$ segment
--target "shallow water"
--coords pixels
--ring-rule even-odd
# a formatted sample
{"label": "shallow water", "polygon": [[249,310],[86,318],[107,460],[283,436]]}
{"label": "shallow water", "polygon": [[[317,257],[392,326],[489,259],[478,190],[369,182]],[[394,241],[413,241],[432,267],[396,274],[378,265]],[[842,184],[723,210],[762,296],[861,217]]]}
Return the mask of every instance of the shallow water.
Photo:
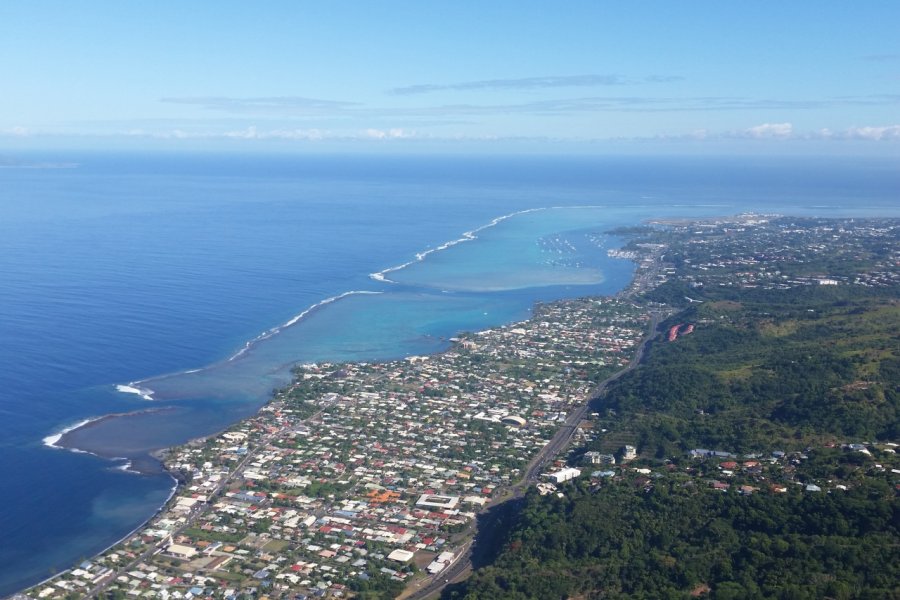
{"label": "shallow water", "polygon": [[[144,398],[153,409],[103,419],[65,434],[61,444],[109,457],[128,457],[218,431],[236,419],[250,414],[269,398],[272,390],[290,381],[290,366],[302,362],[377,360],[436,352],[448,347],[448,338],[462,330],[477,330],[526,318],[535,301],[575,295],[614,293],[628,282],[634,267],[630,262],[609,258],[606,251],[620,242],[603,233],[611,225],[603,209],[545,209],[510,216],[466,236],[463,243],[442,245],[404,267],[390,271],[391,279],[370,281],[371,290],[356,290],[326,299],[255,338],[229,358],[201,368],[119,385],[118,390]],[[490,281],[491,285],[478,285],[477,281]]]}

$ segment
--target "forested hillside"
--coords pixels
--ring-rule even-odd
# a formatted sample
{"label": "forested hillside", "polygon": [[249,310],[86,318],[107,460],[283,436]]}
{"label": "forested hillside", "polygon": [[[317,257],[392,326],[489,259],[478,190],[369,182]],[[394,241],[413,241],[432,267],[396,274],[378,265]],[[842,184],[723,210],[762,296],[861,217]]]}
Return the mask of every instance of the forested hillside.
{"label": "forested hillside", "polygon": [[796,304],[793,292],[770,292],[771,302],[761,299],[695,304],[669,322],[670,327],[682,322],[694,324],[693,332],[668,343],[663,336],[654,345],[645,364],[622,379],[599,404],[600,412],[616,411],[615,428],[634,432],[640,450],[659,458],[677,456],[692,448],[725,448],[734,452],[750,452],[778,448],[801,448],[813,443],[848,440],[892,440],[900,438],[900,301],[887,297],[832,298],[828,293]]}
{"label": "forested hillside", "polygon": [[470,580],[464,597],[470,600],[580,598],[682,598],[710,593],[715,598],[896,598],[900,569],[897,547],[899,516],[893,490],[884,481],[870,481],[841,494],[809,494],[798,488],[782,494],[761,493],[750,495],[712,491],[673,477],[657,481],[648,492],[643,481],[627,478],[595,490],[585,480],[567,488],[565,497],[531,495],[499,559],[491,566],[481,570]]}
{"label": "forested hillside", "polygon": [[[444,595],[477,600],[500,598],[900,598],[900,463],[896,451],[900,436],[900,247],[897,222],[748,219],[730,222],[677,224],[655,232],[639,231],[630,249],[665,243],[672,276],[643,298],[681,308],[661,326],[640,367],[624,375],[593,403],[595,435],[563,459],[583,469],[582,477],[542,496],[532,488],[490,566],[479,568],[463,586]],[[617,463],[592,467],[588,458],[613,456]],[[637,447],[635,459],[622,461],[624,443]]]}

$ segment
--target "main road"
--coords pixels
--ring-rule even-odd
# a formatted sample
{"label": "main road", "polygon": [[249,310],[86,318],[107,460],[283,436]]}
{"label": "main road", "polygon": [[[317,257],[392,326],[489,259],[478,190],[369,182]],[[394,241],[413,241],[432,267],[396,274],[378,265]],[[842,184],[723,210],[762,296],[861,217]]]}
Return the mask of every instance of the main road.
{"label": "main road", "polygon": [[[656,337],[658,325],[664,314],[657,310],[651,310],[648,333],[638,346],[629,364],[600,383],[581,406],[571,411],[562,425],[551,439],[528,464],[524,476],[515,484],[505,490],[501,490],[501,496],[487,510],[492,509],[505,502],[522,497],[529,486],[536,482],[548,463],[570,445],[578,426],[587,414],[593,401],[603,395],[610,384],[638,366],[642,359],[647,343]],[[471,540],[463,546],[462,551],[446,569],[413,585],[421,587],[407,588],[406,592],[399,597],[405,600],[424,600],[439,593],[449,584],[461,579],[472,570],[472,545]],[[459,535],[475,535],[477,520],[473,520],[467,530]]]}

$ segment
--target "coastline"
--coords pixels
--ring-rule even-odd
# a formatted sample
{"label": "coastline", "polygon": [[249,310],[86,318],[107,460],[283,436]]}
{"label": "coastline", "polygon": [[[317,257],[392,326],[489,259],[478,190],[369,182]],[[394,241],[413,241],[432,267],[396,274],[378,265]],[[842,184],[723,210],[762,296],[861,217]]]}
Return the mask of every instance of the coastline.
{"label": "coastline", "polygon": [[[266,178],[242,179],[250,167],[270,166],[268,161],[232,163],[233,186],[222,186],[222,199],[207,195],[209,184],[218,185],[221,161],[207,165],[190,156],[168,159],[164,165],[196,170],[198,177],[170,185],[188,219],[172,219],[164,212],[137,220],[129,213],[77,222],[83,207],[59,201],[51,223],[17,228],[10,265],[27,276],[24,249],[34,254],[35,264],[52,264],[50,251],[70,249],[91,230],[94,250],[111,249],[128,254],[129,261],[90,262],[79,252],[58,252],[60,271],[35,271],[42,279],[22,279],[20,290],[9,285],[8,294],[28,331],[54,332],[10,341],[6,349],[36,351],[47,361],[8,360],[9,370],[23,385],[4,386],[8,406],[17,408],[5,422],[15,446],[6,458],[27,494],[16,511],[9,510],[7,581],[15,581],[31,565],[36,565],[29,581],[42,579],[52,555],[71,559],[93,551],[67,552],[35,526],[45,522],[60,536],[71,530],[72,546],[96,531],[100,543],[116,538],[166,499],[170,480],[123,476],[117,469],[121,463],[47,451],[40,439],[86,417],[152,406],[136,396],[117,394],[111,386],[226,359],[256,336],[322,298],[350,289],[380,289],[366,274],[413,258],[416,251],[429,249],[503,213],[533,205],[609,203],[612,214],[735,214],[751,204],[762,212],[783,210],[825,213],[886,210],[897,213],[885,200],[895,176],[876,178],[870,170],[848,169],[829,186],[813,187],[820,170],[796,171],[773,161],[750,165],[746,161],[677,163],[670,160],[559,162],[538,179],[536,171],[542,162],[484,165],[484,176],[465,178],[471,165],[437,168],[418,162],[403,165],[403,175],[433,168],[434,193],[422,198],[418,182],[401,188],[400,169],[371,169],[372,162],[360,162],[380,188],[342,183],[357,165],[343,164],[328,182],[312,182],[299,194],[271,186]],[[98,154],[80,181],[81,189],[116,193],[135,190],[133,209],[153,208],[156,192],[131,174],[153,172],[155,182],[167,185],[147,157],[103,159]],[[129,491],[152,485],[158,491],[114,531],[94,529],[86,508],[99,497],[134,501]],[[64,304],[50,294],[51,310],[32,311],[24,302],[41,289],[32,284],[60,276],[81,284],[65,290],[75,302]],[[308,221],[301,199],[320,197],[323,213],[308,237],[296,234]],[[192,230],[212,217],[234,228],[235,236],[191,236]],[[21,189],[36,206],[65,196],[49,188],[33,186]],[[378,230],[345,228],[369,208],[380,217]],[[382,300],[363,296],[310,321],[332,321],[331,314]],[[119,431],[178,420],[174,417],[124,420]],[[261,191],[254,203],[234,203],[233,210],[219,210],[252,186]],[[458,248],[415,268],[420,275],[455,255]],[[355,218],[323,234],[321,225],[343,215]],[[857,173],[871,175],[878,187],[855,186]],[[771,180],[769,163],[796,178]],[[357,248],[372,249],[363,267],[352,257]],[[301,184],[294,168],[282,168],[289,186]],[[481,242],[461,245],[467,255],[480,255]],[[412,225],[403,243],[392,238],[391,232]],[[180,378],[159,384],[161,390],[183,386]],[[60,236],[32,236],[31,231],[41,232],[59,228]],[[370,198],[373,189],[383,192],[384,206]],[[175,290],[172,308],[159,301]],[[337,282],[322,277],[329,269],[342,278]],[[41,515],[41,508],[50,506],[55,522]],[[208,432],[186,425],[183,429],[194,436]],[[307,327],[303,324],[285,335],[285,341]],[[265,277],[273,276],[270,285],[254,285]],[[546,215],[525,216],[526,221],[540,221]],[[87,318],[70,319],[69,308]],[[418,219],[420,213],[434,214],[434,220]],[[232,251],[241,263],[227,260]],[[838,171],[843,161],[828,163]],[[107,289],[93,282],[116,284]],[[400,282],[413,273],[400,272]],[[621,260],[623,274],[631,266]],[[315,266],[324,257],[326,269]],[[243,269],[256,263],[258,271]]]}
{"label": "coastline", "polygon": [[[159,509],[155,512],[139,525],[116,541],[91,556],[88,560],[92,560],[104,554],[116,546],[122,543],[144,528],[149,523],[167,509],[170,503],[181,488],[180,482],[172,475],[174,483],[165,502],[160,505]],[[9,596],[8,599],[14,599],[20,597],[31,598],[23,593],[31,589],[39,587],[64,576],[74,568],[70,567],[60,572],[54,574],[45,579]]]}
{"label": "coastline", "polygon": [[[277,394],[273,394],[269,401],[262,407],[256,415],[242,420],[216,434],[195,438],[181,445],[156,450],[151,453],[154,459],[158,460],[174,483],[166,501],[150,516],[143,522],[121,538],[104,549],[89,558],[87,562],[93,562],[116,547],[124,543],[147,527],[154,519],[176,507],[186,483],[168,461],[171,456],[186,448],[202,446],[206,441],[217,438],[223,433],[230,430],[239,429],[245,424],[255,420],[278,400]],[[265,444],[255,444],[234,471],[233,475],[237,474],[243,465],[249,461],[257,450],[263,448]],[[489,331],[507,331],[514,326],[520,326],[531,322],[533,316],[525,321],[518,321],[499,326]],[[40,583],[27,588],[32,589],[54,580],[65,577],[70,574],[73,568],[69,568]],[[567,298],[556,302],[576,302],[589,300],[595,296]],[[455,349],[456,344],[451,348],[426,357],[412,357],[422,359],[434,358]],[[224,490],[224,486],[233,480],[230,476],[223,481],[221,490]],[[457,554],[454,563],[464,560],[464,554]],[[266,436],[268,440],[276,439],[280,435],[273,433]],[[309,422],[318,415],[314,415],[302,421]],[[110,583],[112,579],[102,581],[99,585]],[[589,396],[585,396],[582,400],[587,400]]]}
{"label": "coastline", "polygon": [[[548,319],[554,308],[558,309],[556,316],[569,327],[574,325],[572,317],[576,314],[579,306],[591,305],[602,306],[611,296],[597,297],[588,296],[548,303],[541,303],[540,310],[536,307],[531,317],[526,320],[512,323],[489,330],[468,334],[461,334],[458,341],[451,349],[426,356],[415,356],[400,360],[390,361],[381,364],[365,365],[350,363],[339,363],[320,367],[315,364],[297,368],[297,376],[291,390],[283,390],[272,398],[255,416],[242,421],[229,428],[230,435],[216,435],[217,439],[201,438],[194,443],[195,449],[191,451],[201,453],[200,461],[208,461],[208,455],[202,452],[221,452],[222,443],[243,446],[244,453],[237,452],[238,448],[228,449],[224,451],[240,458],[236,466],[229,467],[229,475],[223,480],[217,479],[216,490],[199,500],[196,492],[181,497],[174,503],[173,499],[183,488],[177,485],[174,494],[169,496],[162,510],[166,510],[185,501],[200,501],[196,506],[192,502],[187,522],[168,537],[175,544],[200,544],[199,540],[207,539],[189,531],[200,531],[200,524],[205,523],[211,526],[214,522],[213,517],[219,513],[221,506],[233,500],[232,496],[249,495],[250,500],[245,501],[257,504],[252,510],[276,505],[266,500],[267,495],[253,492],[256,487],[255,482],[262,472],[264,480],[271,477],[274,482],[277,475],[263,469],[260,465],[270,461],[273,448],[281,448],[288,449],[288,457],[297,449],[303,448],[303,443],[298,441],[298,435],[304,437],[310,434],[310,429],[334,427],[334,417],[348,408],[352,408],[352,399],[326,398],[332,395],[324,390],[311,396],[300,393],[294,398],[319,401],[320,411],[295,420],[284,418],[284,413],[290,413],[297,405],[292,405],[287,401],[291,396],[291,391],[298,389],[303,390],[299,382],[308,378],[324,380],[353,380],[354,372],[363,370],[370,365],[375,368],[368,373],[380,374],[389,373],[396,369],[401,377],[422,369],[427,370],[429,366],[452,359],[452,355],[465,354],[465,350],[484,343],[489,344],[494,341],[512,340],[513,350],[520,351],[527,349],[530,344],[516,346],[515,341],[518,337],[531,335],[531,330],[539,329],[545,325],[543,319]],[[621,361],[612,365],[616,370],[602,381],[600,388],[592,386],[592,395],[582,395],[569,404],[569,410],[574,411],[566,415],[564,426],[557,423],[556,432],[549,443],[544,439],[544,446],[529,464],[523,475],[510,480],[516,483],[512,486],[501,484],[491,489],[487,502],[491,502],[492,507],[503,502],[511,491],[528,486],[536,480],[545,463],[553,458],[568,444],[589,408],[591,399],[609,382],[614,380],[639,362],[647,337],[643,337],[643,341],[638,346],[632,346],[633,353],[621,356],[628,359],[627,365]],[[665,273],[667,265],[663,263],[665,248],[648,249],[639,256],[621,256],[630,260],[638,259],[645,270],[635,272],[628,286],[614,295],[619,300],[632,305],[632,308],[649,317],[649,328],[651,332],[655,331],[659,320],[665,316],[658,308],[651,308],[644,304],[639,306],[629,301],[635,293],[655,287],[652,283],[642,284],[651,280],[658,282],[666,279]],[[178,464],[180,468],[185,468],[185,458],[190,456],[190,452],[185,452],[184,447],[174,448],[161,449],[156,456],[171,465]],[[318,519],[313,519],[317,526],[330,529],[330,515],[335,514],[349,524],[347,520],[352,509],[342,508],[338,511],[339,504],[335,503],[324,512],[318,513]],[[561,366],[570,365],[578,356],[564,351],[558,354],[558,360],[550,353],[539,352],[538,355],[552,363],[544,366],[558,372]],[[445,573],[450,574],[449,566],[456,564],[463,558],[467,559],[467,544],[459,545],[458,539],[449,546],[451,554],[456,552]],[[438,486],[436,491],[426,491],[419,501],[434,502],[431,498],[449,498],[446,492]],[[502,461],[502,443],[488,456],[490,461]],[[295,506],[289,496],[274,494],[272,498],[278,497],[279,505]],[[456,398],[452,397],[444,399],[440,389],[436,389],[438,401],[456,405]],[[169,546],[163,546],[166,540],[155,543],[153,554],[166,551]],[[152,567],[154,563],[149,560],[145,563],[128,563],[126,570],[137,564],[143,569],[148,565]],[[361,389],[370,389],[366,393],[376,397],[375,392],[385,390],[363,385]],[[403,491],[407,502],[416,497],[417,492],[410,493],[408,489]],[[433,459],[426,454],[420,456],[417,452],[413,452],[413,456],[420,460],[429,461]],[[266,540],[289,539],[276,533],[271,537],[264,535]],[[375,398],[366,396],[359,403],[364,405]],[[151,555],[149,550],[141,554],[140,561]],[[215,578],[220,571],[213,569],[208,573]],[[532,380],[535,372],[530,371],[524,376]],[[534,416],[534,412],[521,412],[530,419]],[[245,465],[253,465],[252,469],[246,472],[242,471]],[[428,585],[439,583],[439,579],[433,577]],[[176,536],[184,532],[184,542],[178,540]],[[358,492],[345,498],[357,498],[362,494]],[[327,411],[331,413],[324,420],[319,417]],[[401,430],[409,426],[409,422],[400,423]],[[431,394],[423,394],[419,397],[424,401]],[[340,430],[347,432],[353,430],[345,426]],[[404,418],[416,420],[417,416],[411,415]],[[360,379],[363,384],[373,379]],[[242,581],[243,585],[253,584],[251,579],[250,582]],[[377,421],[373,421],[373,428],[377,430]],[[525,426],[523,422],[519,427],[513,428],[520,430]],[[615,306],[611,301],[606,307]],[[516,387],[520,387],[517,383],[509,382]],[[584,334],[583,329],[575,334]],[[339,455],[334,460],[343,460]],[[418,388],[421,393],[426,388]],[[326,437],[333,432],[325,432]],[[297,549],[292,544],[292,552]],[[412,577],[411,581],[421,581]],[[199,483],[195,478],[193,485]],[[170,454],[173,462],[168,461]],[[642,333],[646,336],[646,327]],[[458,383],[452,380],[447,383]],[[439,514],[436,510],[431,514]],[[626,313],[620,312],[620,317]],[[220,572],[226,574],[224,569]],[[468,530],[472,531],[471,525]]]}
{"label": "coastline", "polygon": [[[433,248],[417,252],[414,259],[398,265],[370,274],[369,277],[375,281],[391,283],[398,283],[386,277],[386,274],[404,269],[418,262],[422,262],[431,254],[442,251],[462,243],[476,240],[480,231],[494,227],[504,221],[519,215],[542,211],[551,210],[563,207],[541,207],[516,211],[495,218],[486,224],[463,233],[460,237],[441,244]],[[566,208],[602,208],[598,206],[583,206],[581,207],[565,207]]]}
{"label": "coastline", "polygon": [[[150,523],[168,509],[183,488],[185,483],[184,477],[169,468],[165,461],[166,458],[174,448],[167,447],[152,451],[147,455],[158,463],[160,470],[152,471],[137,469],[131,469],[131,459],[120,457],[99,457],[109,460],[127,460],[128,469],[120,469],[141,476],[152,474],[165,473],[173,482],[167,497],[153,513],[123,536],[84,560],[91,561],[103,555],[124,542],[142,530]],[[28,590],[36,588],[67,575],[75,567],[69,567],[9,596],[8,598],[16,598],[20,596],[27,598],[31,597],[23,594]],[[94,454],[79,449],[54,445],[50,447],[79,453]],[[88,426],[93,422],[117,415],[104,415],[106,416],[88,420],[84,426]],[[185,445],[201,442],[207,437],[199,437],[186,442]],[[61,432],[61,436],[67,432]]]}
{"label": "coastline", "polygon": [[44,445],[51,448],[80,453],[84,453],[111,460],[133,460],[139,457],[121,456],[105,453],[95,448],[91,449],[85,449],[79,446],[75,440],[78,435],[100,426],[107,421],[123,417],[149,414],[166,413],[177,409],[168,406],[147,408],[135,411],[108,414],[83,420],[74,425],[65,428],[58,433],[43,438]]}
{"label": "coastline", "polygon": [[[202,367],[156,375],[124,384],[115,384],[117,392],[138,396],[148,402],[165,401],[155,397],[156,392],[152,386],[153,382],[206,371],[235,362],[246,356],[255,346],[298,324],[317,311],[335,302],[357,295],[381,295],[388,292],[382,290],[349,290],[315,302],[282,324],[272,327],[246,342],[238,351],[226,358]],[[478,240],[480,232],[493,228],[502,223],[518,216],[539,212],[562,210],[587,210],[604,209],[604,205],[585,204],[569,206],[558,205],[517,210],[494,218],[484,224],[464,232],[458,237],[432,248],[417,252],[412,260],[369,274],[371,280],[390,285],[399,284],[384,276],[388,273],[398,271],[425,260],[432,254],[443,251],[462,243]],[[92,447],[82,448],[74,441],[81,435],[110,421],[152,413],[154,409],[113,413],[85,419],[58,432],[44,437],[45,445],[75,452],[83,452],[106,458],[127,458],[114,453],[100,451]],[[601,275],[586,281],[559,282],[560,285],[597,285],[605,281],[605,276]],[[478,293],[490,293],[498,291],[491,288],[473,290]],[[260,398],[260,407],[266,405],[270,397]],[[619,294],[633,283],[629,281],[615,295]],[[193,438],[189,438],[182,443],[187,443]],[[509,291],[505,287],[499,291]]]}
{"label": "coastline", "polygon": [[[101,551],[93,555],[92,560],[124,542],[143,529],[163,512],[169,510],[174,504],[184,486],[184,478],[179,476],[166,461],[178,449],[202,443],[255,418],[275,400],[274,392],[254,414],[229,425],[217,432],[193,438],[181,444],[152,450],[148,454],[173,480],[173,486],[167,498],[154,513],[127,534]],[[111,419],[170,410],[174,407],[159,407],[124,413],[115,413],[84,420],[44,439],[50,447],[78,452],[85,452],[112,460],[132,460],[131,457],[105,455],[80,449],[73,439],[81,432],[89,431]],[[352,294],[379,294],[384,292],[368,291],[350,291],[318,302],[281,326],[273,328],[251,341],[241,351],[226,360],[231,361],[241,356],[254,343],[270,337],[286,327],[290,327],[318,308]],[[417,255],[417,262],[432,252],[451,247],[457,243],[476,239],[474,234],[486,228],[491,227],[515,215],[548,209],[543,208],[520,211],[495,219],[488,224],[466,233],[470,235]],[[152,400],[152,391],[137,385],[156,378],[134,382],[126,386],[117,386],[120,392],[137,394],[146,399]],[[609,297],[621,297],[636,284],[637,269],[630,280],[620,289]],[[132,469],[129,465],[129,471],[144,474],[152,474],[154,470]],[[41,583],[46,583],[66,574],[70,568]],[[572,300],[582,297],[577,294],[565,299]],[[505,327],[513,323],[505,323],[496,327]],[[391,270],[401,268],[406,265],[402,265]],[[445,350],[435,354],[442,354]]]}

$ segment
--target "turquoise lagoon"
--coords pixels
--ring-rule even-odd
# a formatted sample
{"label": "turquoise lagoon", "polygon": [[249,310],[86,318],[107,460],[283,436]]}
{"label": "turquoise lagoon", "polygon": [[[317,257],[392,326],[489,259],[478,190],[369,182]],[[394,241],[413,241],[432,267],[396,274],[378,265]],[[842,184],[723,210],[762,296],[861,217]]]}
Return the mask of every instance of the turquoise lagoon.
{"label": "turquoise lagoon", "polygon": [[213,433],[256,410],[278,388],[290,381],[290,368],[297,363],[383,360],[438,352],[448,347],[448,338],[461,331],[479,330],[527,318],[534,303],[578,295],[615,293],[627,283],[633,271],[632,262],[608,257],[607,251],[622,242],[606,233],[612,225],[608,208],[598,207],[534,209],[505,215],[449,241],[419,252],[410,261],[372,275],[370,288],[345,292],[318,302],[279,326],[265,331],[228,358],[214,364],[119,385],[119,392],[137,394],[146,400],[146,409],[103,418],[65,434],[63,445],[103,456],[126,458],[143,469],[153,468],[145,455],[150,451]]}

